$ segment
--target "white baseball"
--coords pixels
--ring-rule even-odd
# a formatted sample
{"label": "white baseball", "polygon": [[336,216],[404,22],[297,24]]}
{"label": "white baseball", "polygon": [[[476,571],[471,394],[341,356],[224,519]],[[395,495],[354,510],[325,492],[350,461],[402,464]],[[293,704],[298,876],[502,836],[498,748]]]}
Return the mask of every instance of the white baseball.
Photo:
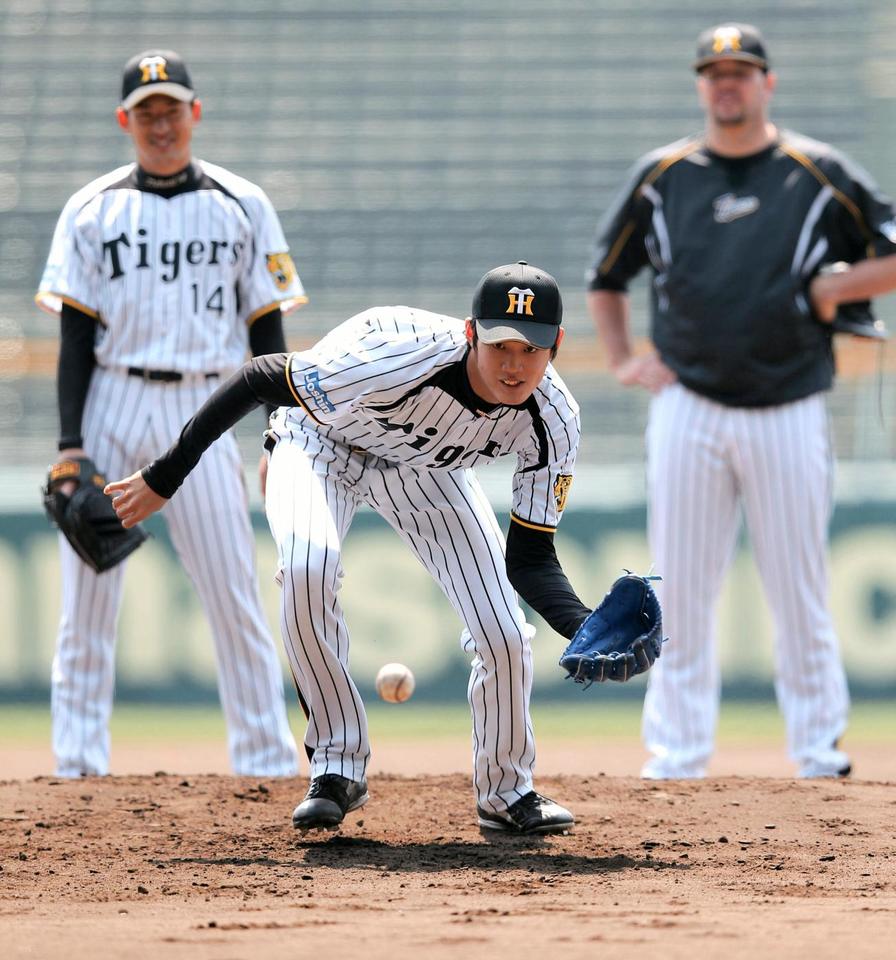
{"label": "white baseball", "polygon": [[385,701],[395,703],[403,702],[409,699],[415,690],[415,677],[408,667],[400,663],[388,663],[381,668],[376,676],[375,685],[378,695]]}

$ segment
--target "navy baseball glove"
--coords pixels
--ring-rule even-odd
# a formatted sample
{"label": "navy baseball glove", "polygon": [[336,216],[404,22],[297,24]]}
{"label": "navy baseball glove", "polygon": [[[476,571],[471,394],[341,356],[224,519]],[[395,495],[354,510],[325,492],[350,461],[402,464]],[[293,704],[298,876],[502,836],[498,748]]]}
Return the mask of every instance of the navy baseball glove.
{"label": "navy baseball glove", "polygon": [[623,682],[638,674],[646,672],[660,655],[663,642],[661,608],[650,582],[660,577],[642,577],[627,571],[625,575],[617,579],[601,603],[583,622],[569,643],[559,662],[568,672],[568,677],[587,686],[596,681],[612,680]]}

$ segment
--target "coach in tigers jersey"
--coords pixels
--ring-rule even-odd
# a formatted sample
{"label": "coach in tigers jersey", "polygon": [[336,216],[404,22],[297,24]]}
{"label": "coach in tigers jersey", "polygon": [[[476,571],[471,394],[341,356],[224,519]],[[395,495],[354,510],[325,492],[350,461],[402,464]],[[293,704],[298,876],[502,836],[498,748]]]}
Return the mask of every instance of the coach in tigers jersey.
{"label": "coach in tigers jersey", "polygon": [[[781,129],[769,121],[769,106],[776,82],[761,34],[749,24],[724,24],[701,33],[694,69],[706,121],[703,133],[660,149],[642,159],[598,229],[596,248],[588,275],[590,309],[618,382],[652,391],[647,437],[650,540],[658,573],[668,647],[649,679],[642,730],[650,755],[642,775],[651,778],[702,777],[712,752],[718,707],[719,673],[713,638],[713,610],[735,542],[741,505],[775,626],[778,701],[784,715],[790,755],[801,777],[847,775],[851,761],[837,744],[847,724],[847,685],[827,598],[826,549],[833,465],[824,395],[833,383],[832,321],[838,304],[874,297],[896,287],[896,210],[863,169],[828,145]],[[656,350],[635,356],[628,327],[628,283],[646,265],[653,273],[651,337]],[[820,267],[841,260],[851,266],[829,277]]]}
{"label": "coach in tigers jersey", "polygon": [[[253,359],[202,407],[166,454],[132,477],[108,486],[125,527],[134,525],[173,496],[215,437],[263,401],[279,405],[267,439],[271,455],[266,511],[278,549],[283,592],[281,630],[308,721],[305,743],[311,757],[312,786],[292,817],[296,828],[333,827],[368,800],[365,773],[370,751],[364,706],[349,672],[349,637],[338,595],[342,574],[342,543],[358,508],[366,503],[385,518],[433,576],[464,623],[464,648],[473,661],[468,691],[473,718],[474,779],[480,826],[519,833],[550,833],[569,829],[574,819],[566,809],[533,791],[535,745],[529,710],[533,666],[528,634],[517,618],[516,590],[559,634],[570,638],[590,611],[580,602],[559,565],[553,541],[570,486],[580,433],[578,407],[550,362],[562,339],[560,294],[551,275],[522,262],[496,268],[482,277],[467,321],[404,306],[372,308],[342,323],[306,352]],[[505,546],[498,524],[471,467],[507,455],[516,455],[511,522]],[[396,615],[400,615],[401,585],[396,585]]]}
{"label": "coach in tigers jersey", "polygon": [[[89,183],[69,200],[59,219],[36,301],[60,315],[61,332],[58,383],[60,459],[87,455],[109,476],[129,472],[177,437],[184,420],[246,357],[285,349],[282,315],[306,301],[276,214],[263,190],[243,178],[192,156],[192,133],[202,113],[185,63],[173,51],[147,51],[132,58],[124,69],[118,123],[133,141],[137,160]],[[201,598],[214,637],[221,700],[227,722],[231,765],[235,773],[262,776],[293,775],[297,770],[297,751],[287,723],[279,661],[259,601],[245,485],[236,441],[230,434],[219,439],[165,516],[176,549]],[[124,564],[96,575],[60,536],[63,601],[52,674],[53,745],[58,776],[107,774],[110,748],[108,726],[114,683],[114,652]]]}

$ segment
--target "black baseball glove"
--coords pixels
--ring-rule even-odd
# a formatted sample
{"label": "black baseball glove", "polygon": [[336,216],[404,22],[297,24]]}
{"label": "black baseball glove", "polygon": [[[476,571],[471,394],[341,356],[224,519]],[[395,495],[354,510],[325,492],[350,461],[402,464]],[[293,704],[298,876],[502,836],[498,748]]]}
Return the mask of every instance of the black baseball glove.
{"label": "black baseball glove", "polygon": [[[864,300],[839,304],[831,327],[834,333],[845,333],[860,337],[877,340],[889,340],[889,333],[883,322],[874,316],[871,300]],[[842,261],[822,265],[818,271],[821,276],[849,271],[850,265]]]}
{"label": "black baseball glove", "polygon": [[663,640],[660,604],[649,581],[660,577],[642,577],[628,572],[617,580],[601,603],[583,622],[569,643],[559,662],[568,672],[568,677],[587,686],[596,681],[613,680],[623,682],[649,669],[660,655]]}
{"label": "black baseball glove", "polygon": [[[138,526],[125,530],[115,512],[111,498],[102,492],[106,481],[89,458],[74,458],[60,461],[50,467],[46,485],[42,490],[44,507],[51,522],[58,527],[81,559],[99,573],[114,567],[142,544],[148,535]],[[77,487],[70,497],[59,489],[69,481],[76,481]]]}

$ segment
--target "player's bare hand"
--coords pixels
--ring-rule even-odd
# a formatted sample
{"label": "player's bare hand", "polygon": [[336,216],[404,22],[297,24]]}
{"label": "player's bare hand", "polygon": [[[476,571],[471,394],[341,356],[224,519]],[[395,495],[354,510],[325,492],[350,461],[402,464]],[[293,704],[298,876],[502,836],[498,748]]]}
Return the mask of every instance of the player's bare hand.
{"label": "player's bare hand", "polygon": [[124,479],[108,483],[103,492],[112,497],[115,511],[125,528],[133,527],[164,506],[168,501],[156,493],[147,485],[139,471]]}
{"label": "player's bare hand", "polygon": [[666,386],[676,382],[677,378],[674,372],[666,365],[662,361],[656,353],[632,357],[625,361],[615,368],[614,373],[619,383],[626,386],[640,386],[648,390],[652,393],[657,393]]}
{"label": "player's bare hand", "polygon": [[835,276],[819,274],[812,279],[809,288],[809,295],[814,315],[819,320],[826,323],[833,323],[837,310],[838,300],[833,296],[831,287],[836,288],[838,282]]}

